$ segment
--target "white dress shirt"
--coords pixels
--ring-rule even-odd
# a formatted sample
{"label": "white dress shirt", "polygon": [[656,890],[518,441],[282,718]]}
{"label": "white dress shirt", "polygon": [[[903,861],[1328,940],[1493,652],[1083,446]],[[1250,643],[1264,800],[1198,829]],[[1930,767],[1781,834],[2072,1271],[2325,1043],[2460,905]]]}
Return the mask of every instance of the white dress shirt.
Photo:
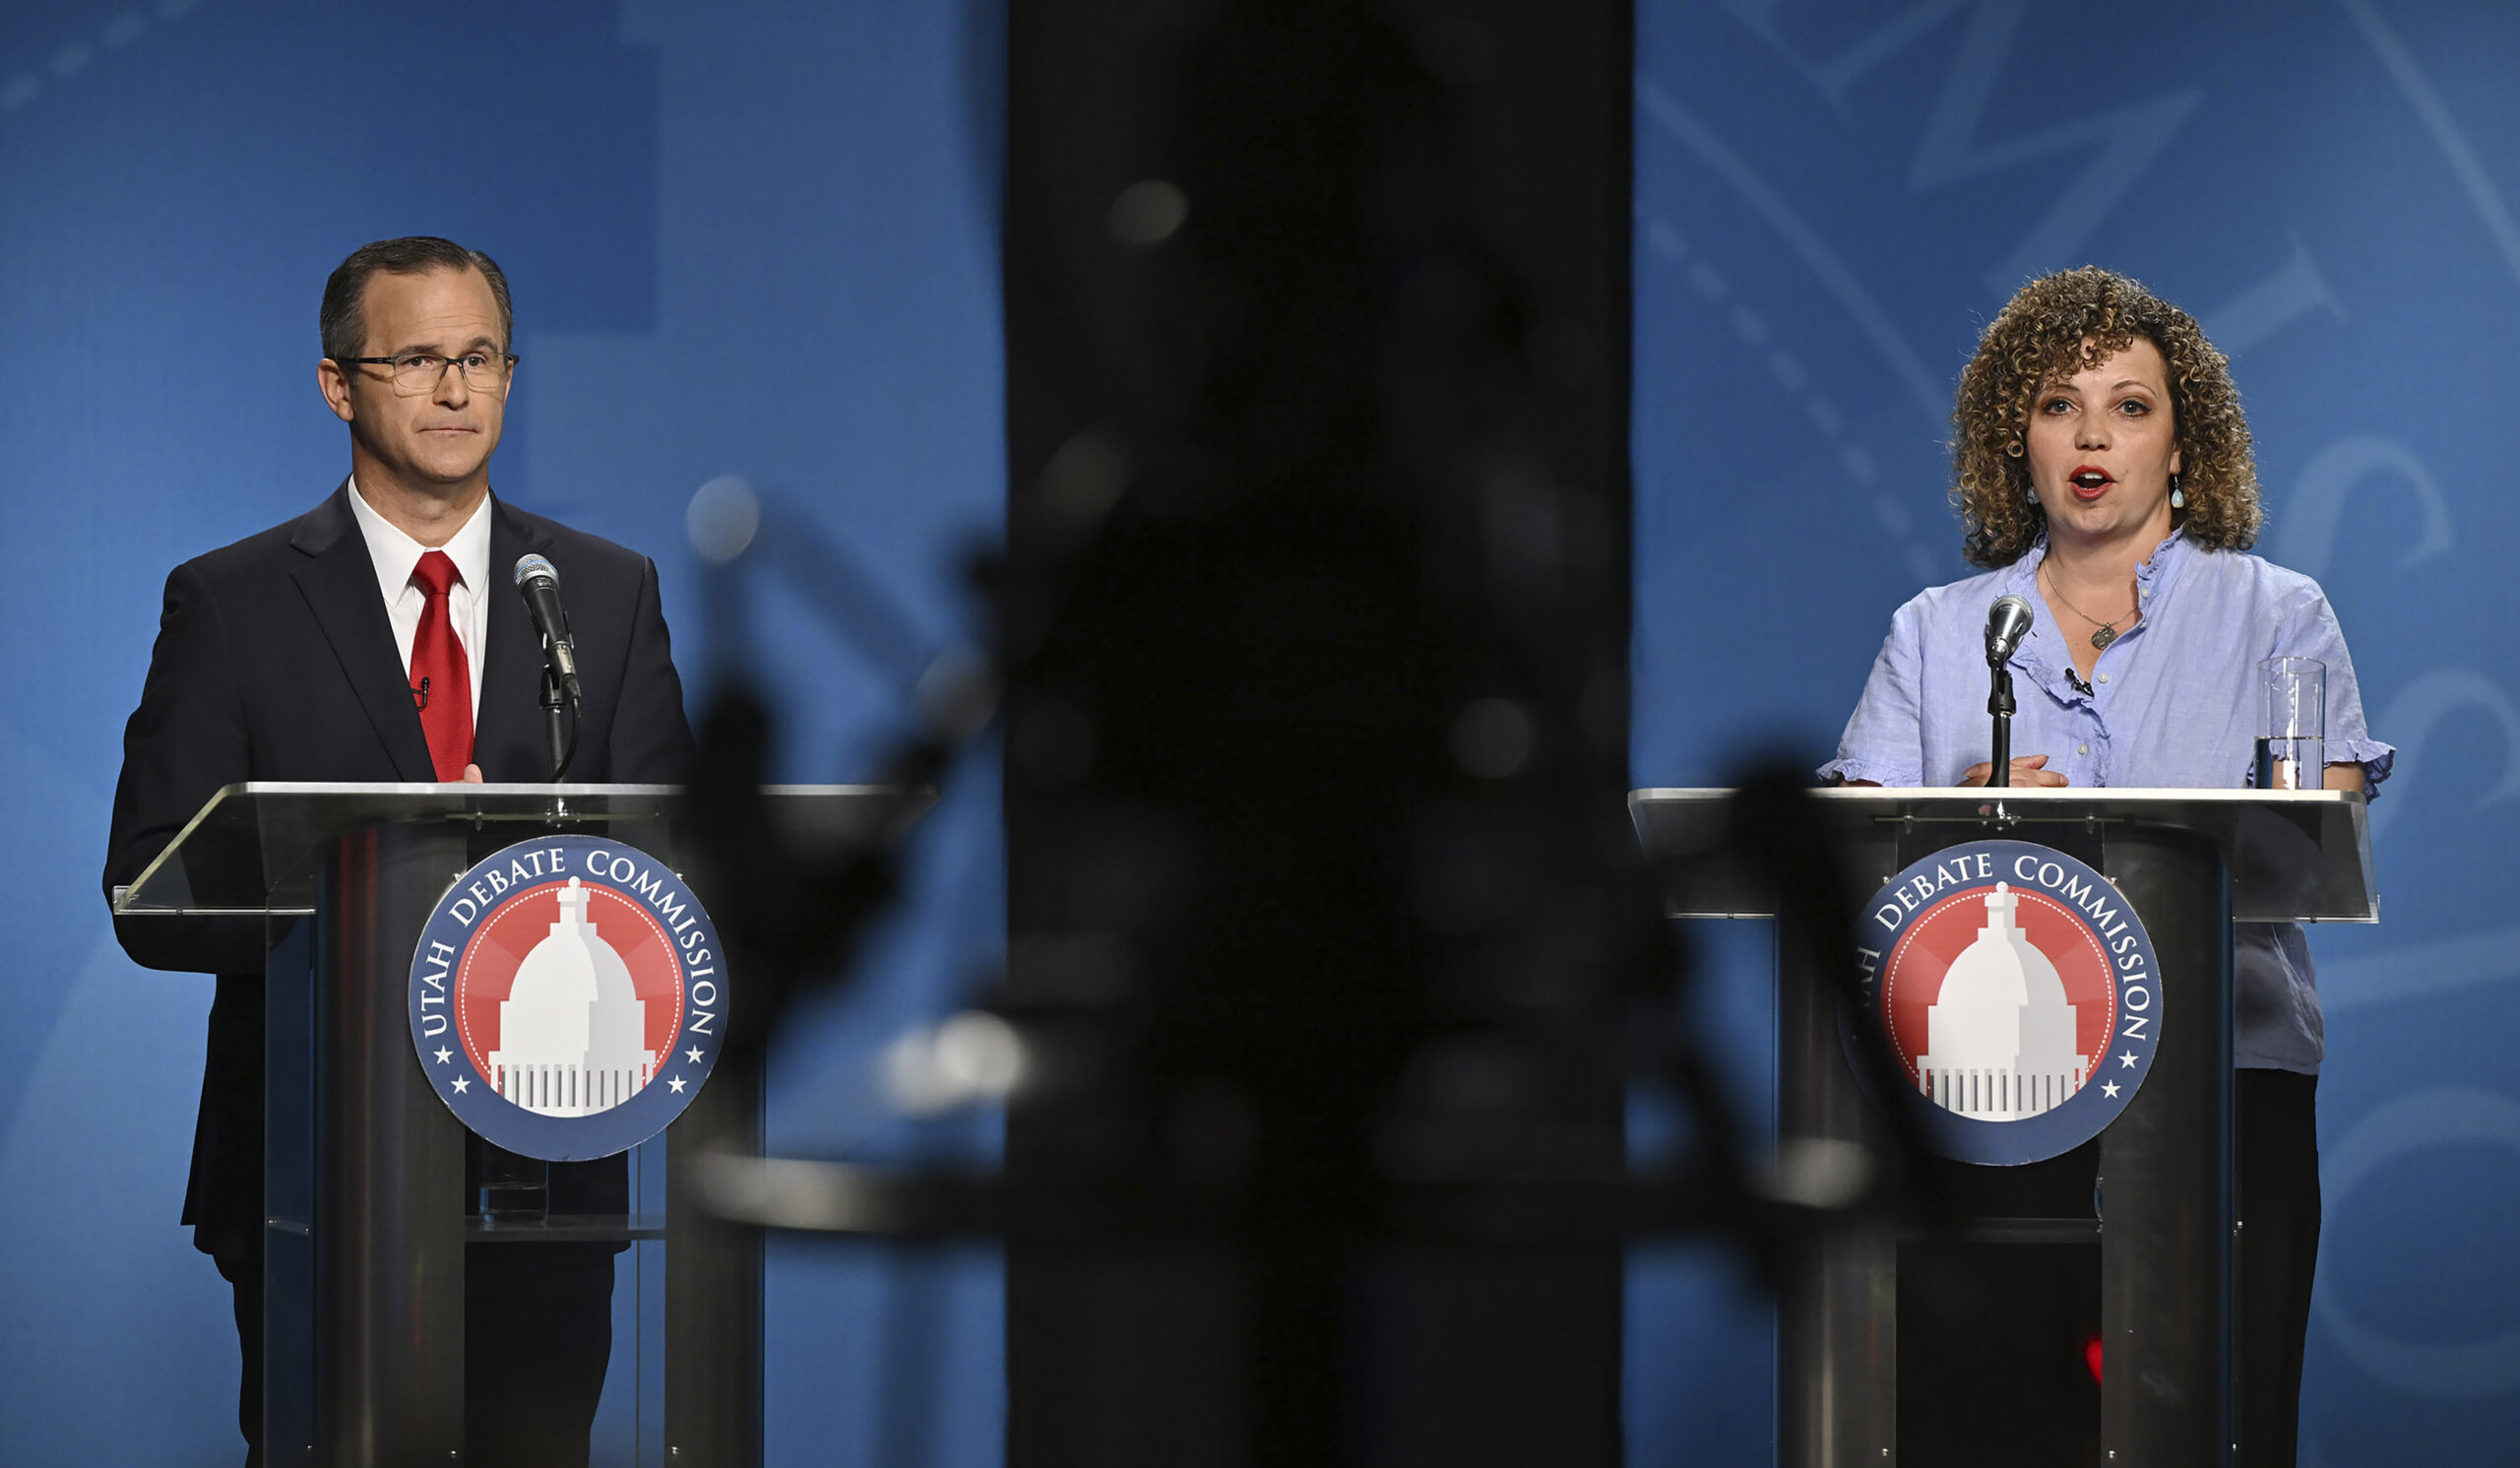
{"label": "white dress shirt", "polygon": [[490,499],[488,495],[444,546],[422,546],[369,506],[352,478],[349,502],[368,548],[404,669],[408,672],[426,595],[410,578],[420,558],[431,548],[443,549],[455,563],[460,580],[449,592],[449,610],[454,629],[465,652],[473,720],[477,729],[483,650],[485,646],[489,581]]}

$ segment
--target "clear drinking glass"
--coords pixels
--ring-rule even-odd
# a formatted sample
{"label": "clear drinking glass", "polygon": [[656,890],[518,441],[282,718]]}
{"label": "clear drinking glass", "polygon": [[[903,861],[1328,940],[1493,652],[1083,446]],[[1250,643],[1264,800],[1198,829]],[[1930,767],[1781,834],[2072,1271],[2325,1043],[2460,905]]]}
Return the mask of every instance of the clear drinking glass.
{"label": "clear drinking glass", "polygon": [[479,1182],[476,1206],[481,1217],[496,1222],[540,1222],[547,1219],[549,1163],[512,1153],[483,1141],[479,1145]]}
{"label": "clear drinking glass", "polygon": [[2322,789],[2325,763],[2324,719],[2325,667],[2317,659],[2276,658],[2260,663],[2260,709],[2256,744],[2255,785],[2260,790]]}

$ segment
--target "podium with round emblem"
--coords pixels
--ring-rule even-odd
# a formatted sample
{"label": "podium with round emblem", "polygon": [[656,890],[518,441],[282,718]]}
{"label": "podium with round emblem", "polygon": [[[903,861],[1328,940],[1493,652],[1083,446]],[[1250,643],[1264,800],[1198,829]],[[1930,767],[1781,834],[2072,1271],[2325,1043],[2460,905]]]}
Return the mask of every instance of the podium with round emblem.
{"label": "podium with round emblem", "polygon": [[[762,1453],[762,1259],[760,1231],[724,1222],[667,1181],[692,1177],[706,1148],[760,1152],[760,1072],[749,1060],[717,1061],[729,975],[696,894],[680,880],[682,793],[673,787],[246,784],[221,789],[112,906],[117,918],[260,930],[265,952],[265,1460],[277,1464],[444,1465],[462,1460],[467,1245],[643,1245],[662,1251],[662,1271],[640,1270],[644,1328],[610,1366],[636,1372],[638,1436],[662,1461],[757,1465]],[[532,1160],[631,1156],[629,1209],[618,1213],[467,1210],[467,1126]],[[890,842],[926,810],[933,794],[873,787],[779,787],[763,792],[780,832],[807,848]]]}
{"label": "podium with round emblem", "polygon": [[[2376,922],[2378,914],[2362,794],[2343,792],[2021,789],[2003,792],[1848,788],[1816,792],[1860,891],[1834,899],[1864,906],[1856,921],[1858,1003],[1815,975],[1809,945],[1787,924],[1776,938],[1779,1155],[1816,1141],[1887,1150],[1902,1136],[1926,1154],[1911,1177],[1912,1206],[1872,1213],[1792,1246],[1779,1306],[1777,1462],[1796,1468],[1931,1458],[1924,1418],[2003,1409],[1902,1393],[1901,1350],[1923,1334],[1902,1316],[1901,1294],[1979,1262],[1989,1266],[2039,1245],[2098,1246],[2097,1434],[2102,1461],[2196,1466],[2233,1462],[2235,1206],[2233,950],[2235,922]],[[1667,864],[1667,911],[1676,919],[1770,919],[1781,902],[1725,864],[1688,859],[1721,846],[1729,791],[1643,790],[1629,798],[1640,840]],[[2089,1205],[2054,1206],[2053,1181],[2082,1159]],[[1884,1044],[1878,1068],[1859,1066],[1858,1025]],[[1986,1016],[2008,1016],[2014,1028],[1990,1042]]]}

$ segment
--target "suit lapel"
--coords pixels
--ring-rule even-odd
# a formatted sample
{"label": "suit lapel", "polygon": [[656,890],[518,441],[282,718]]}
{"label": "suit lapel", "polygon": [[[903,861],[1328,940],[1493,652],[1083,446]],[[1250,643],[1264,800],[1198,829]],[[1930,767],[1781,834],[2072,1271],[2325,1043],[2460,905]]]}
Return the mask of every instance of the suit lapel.
{"label": "suit lapel", "polygon": [[[489,598],[479,705],[475,723],[475,748],[483,751],[518,746],[537,751],[545,748],[540,705],[543,659],[539,640],[524,603],[509,585],[516,560],[527,553],[547,550],[548,537],[534,535],[521,517],[493,494],[488,580],[482,594]],[[488,778],[536,781],[547,776],[547,767],[506,774],[491,771]]]}
{"label": "suit lapel", "polygon": [[407,782],[432,783],[437,778],[379,589],[375,568],[346,499],[347,481],[328,500],[300,520],[290,544],[309,558],[291,574],[400,778]]}

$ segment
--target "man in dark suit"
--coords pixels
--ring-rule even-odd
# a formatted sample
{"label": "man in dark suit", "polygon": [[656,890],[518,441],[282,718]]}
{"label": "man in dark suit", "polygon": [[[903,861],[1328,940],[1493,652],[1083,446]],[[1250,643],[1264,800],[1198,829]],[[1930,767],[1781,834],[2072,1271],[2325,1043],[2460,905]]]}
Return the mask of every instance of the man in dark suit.
{"label": "man in dark suit", "polygon": [[[651,560],[495,500],[487,477],[516,364],[508,285],[490,258],[439,238],[419,237],[365,245],[333,273],[324,294],[319,387],[350,431],[351,478],[308,514],[180,565],[168,576],[158,636],[140,705],[127,726],[104,885],[128,884],[218,788],[239,781],[534,782],[549,777],[538,636],[510,582],[515,560],[532,551],[551,560],[565,590],[584,692],[572,781],[648,783],[684,779],[693,749]],[[116,921],[119,940],[143,966],[219,975],[184,1220],[233,1288],[245,1372],[239,1414],[252,1462],[259,1462],[262,1248],[263,956],[260,927],[136,917]],[[556,1329],[524,1349],[509,1333],[467,1328],[467,1462],[583,1462],[609,1345],[611,1251],[598,1245],[468,1249],[468,1296],[531,1307]],[[622,1211],[627,1176],[620,1159],[552,1169],[554,1211]]]}

